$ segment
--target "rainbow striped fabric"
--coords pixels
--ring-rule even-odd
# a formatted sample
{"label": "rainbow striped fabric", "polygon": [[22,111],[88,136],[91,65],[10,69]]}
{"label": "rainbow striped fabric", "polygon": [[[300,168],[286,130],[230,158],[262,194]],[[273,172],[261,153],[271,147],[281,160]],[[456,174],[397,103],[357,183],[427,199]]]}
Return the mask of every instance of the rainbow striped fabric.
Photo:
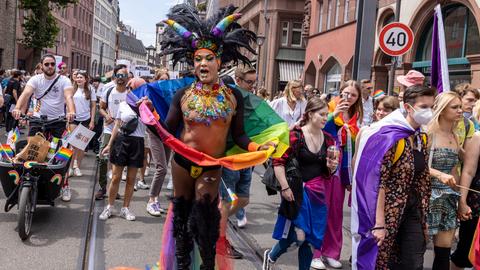
{"label": "rainbow striped fabric", "polygon": [[61,161],[65,161],[65,162],[69,160],[73,154],[73,150],[67,149],[69,148],[61,147],[57,152],[54,157],[54,159]]}
{"label": "rainbow striped fabric", "polygon": [[1,154],[2,158],[7,160],[11,160],[12,157],[13,159],[14,153],[14,152],[10,145],[6,144],[2,144],[1,147]]}

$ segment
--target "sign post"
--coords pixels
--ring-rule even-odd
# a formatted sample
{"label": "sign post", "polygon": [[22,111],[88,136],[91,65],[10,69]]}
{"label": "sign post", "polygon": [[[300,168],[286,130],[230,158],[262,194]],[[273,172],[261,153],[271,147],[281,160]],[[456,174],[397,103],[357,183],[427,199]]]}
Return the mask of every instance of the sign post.
{"label": "sign post", "polygon": [[402,23],[394,22],[389,24],[382,28],[380,32],[379,39],[379,45],[382,51],[386,54],[392,57],[392,64],[390,68],[390,75],[388,89],[388,95],[392,95],[393,88],[395,76],[395,71],[397,64],[397,57],[403,55],[411,49],[413,44],[414,38],[413,32],[410,27]]}

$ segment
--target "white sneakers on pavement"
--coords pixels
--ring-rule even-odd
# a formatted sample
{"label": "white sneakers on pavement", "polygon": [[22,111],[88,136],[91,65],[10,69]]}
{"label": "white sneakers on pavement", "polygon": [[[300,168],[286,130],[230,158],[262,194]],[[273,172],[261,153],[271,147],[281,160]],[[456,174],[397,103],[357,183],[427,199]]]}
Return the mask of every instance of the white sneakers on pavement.
{"label": "white sneakers on pavement", "polygon": [[120,212],[120,216],[124,218],[129,221],[134,221],[136,218],[134,214],[126,207],[122,207]]}
{"label": "white sneakers on pavement", "polygon": [[238,228],[245,228],[245,227],[247,224],[247,220],[246,213],[244,214],[242,219],[237,219],[237,224]]}
{"label": "white sneakers on pavement", "polygon": [[66,186],[62,188],[61,193],[61,200],[65,202],[69,202],[71,199],[71,190],[69,186]]}
{"label": "white sneakers on pavement", "polygon": [[318,270],[325,270],[327,269],[321,258],[314,258],[311,263],[311,268],[317,269]]}
{"label": "white sneakers on pavement", "polygon": [[136,184],[138,189],[141,189],[146,190],[150,188],[151,187],[147,184],[146,183],[144,179],[142,180],[138,180]]}
{"label": "white sneakers on pavement", "polygon": [[341,269],[342,267],[342,266],[341,262],[332,258],[327,257],[323,257],[323,260],[331,267],[335,269]]}
{"label": "white sneakers on pavement", "polygon": [[161,210],[160,206],[158,202],[150,202],[152,203],[147,203],[147,205],[146,209],[149,214],[156,217],[160,217],[162,213],[162,208]]}
{"label": "white sneakers on pavement", "polygon": [[112,206],[108,205],[107,205],[100,215],[99,218],[101,220],[106,220],[112,216],[113,208]]}
{"label": "white sneakers on pavement", "polygon": [[74,168],[73,169],[73,174],[75,177],[79,177],[83,176],[82,172],[81,171],[78,167]]}

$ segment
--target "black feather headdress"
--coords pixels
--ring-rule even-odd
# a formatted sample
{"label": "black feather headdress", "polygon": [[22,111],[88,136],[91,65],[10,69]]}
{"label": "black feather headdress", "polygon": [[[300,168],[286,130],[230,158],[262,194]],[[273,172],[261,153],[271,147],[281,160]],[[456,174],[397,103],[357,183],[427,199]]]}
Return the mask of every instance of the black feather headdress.
{"label": "black feather headdress", "polygon": [[256,34],[249,30],[243,28],[236,22],[242,15],[238,13],[234,13],[235,7],[230,5],[230,6],[220,9],[218,13],[206,20],[202,20],[194,7],[188,4],[180,4],[171,8],[167,19],[164,23],[170,26],[165,33],[165,37],[161,44],[163,55],[172,54],[173,62],[174,66],[178,62],[186,62],[193,66],[193,54],[199,49],[208,49],[214,52],[221,59],[222,63],[227,63],[232,61],[237,64],[240,61],[246,64],[250,65],[250,60],[242,54],[241,49],[242,47],[255,54],[255,50],[249,45],[256,40]]}

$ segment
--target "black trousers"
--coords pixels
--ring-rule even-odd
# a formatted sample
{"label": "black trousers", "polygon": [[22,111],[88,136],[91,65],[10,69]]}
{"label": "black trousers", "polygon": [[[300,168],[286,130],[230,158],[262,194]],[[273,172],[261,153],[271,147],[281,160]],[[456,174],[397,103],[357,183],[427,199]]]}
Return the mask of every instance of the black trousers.
{"label": "black trousers", "polygon": [[423,270],[424,256],[426,249],[426,242],[422,226],[422,213],[421,213],[419,196],[416,194],[411,194],[408,199],[406,205],[401,221],[396,240],[400,250],[398,255],[399,263],[393,262],[389,263],[391,270],[403,270],[407,269],[412,270]]}
{"label": "black trousers", "polygon": [[16,126],[18,126],[18,121],[13,118],[12,114],[10,112],[6,112],[6,124],[5,122],[6,131],[7,133],[12,130],[15,129]]}
{"label": "black trousers", "polygon": [[470,220],[466,221],[462,221],[460,224],[459,235],[459,241],[457,247],[455,251],[451,256],[451,260],[457,267],[464,268],[468,268],[472,267],[472,265],[468,258],[469,253],[478,221],[479,217],[475,217]]}

